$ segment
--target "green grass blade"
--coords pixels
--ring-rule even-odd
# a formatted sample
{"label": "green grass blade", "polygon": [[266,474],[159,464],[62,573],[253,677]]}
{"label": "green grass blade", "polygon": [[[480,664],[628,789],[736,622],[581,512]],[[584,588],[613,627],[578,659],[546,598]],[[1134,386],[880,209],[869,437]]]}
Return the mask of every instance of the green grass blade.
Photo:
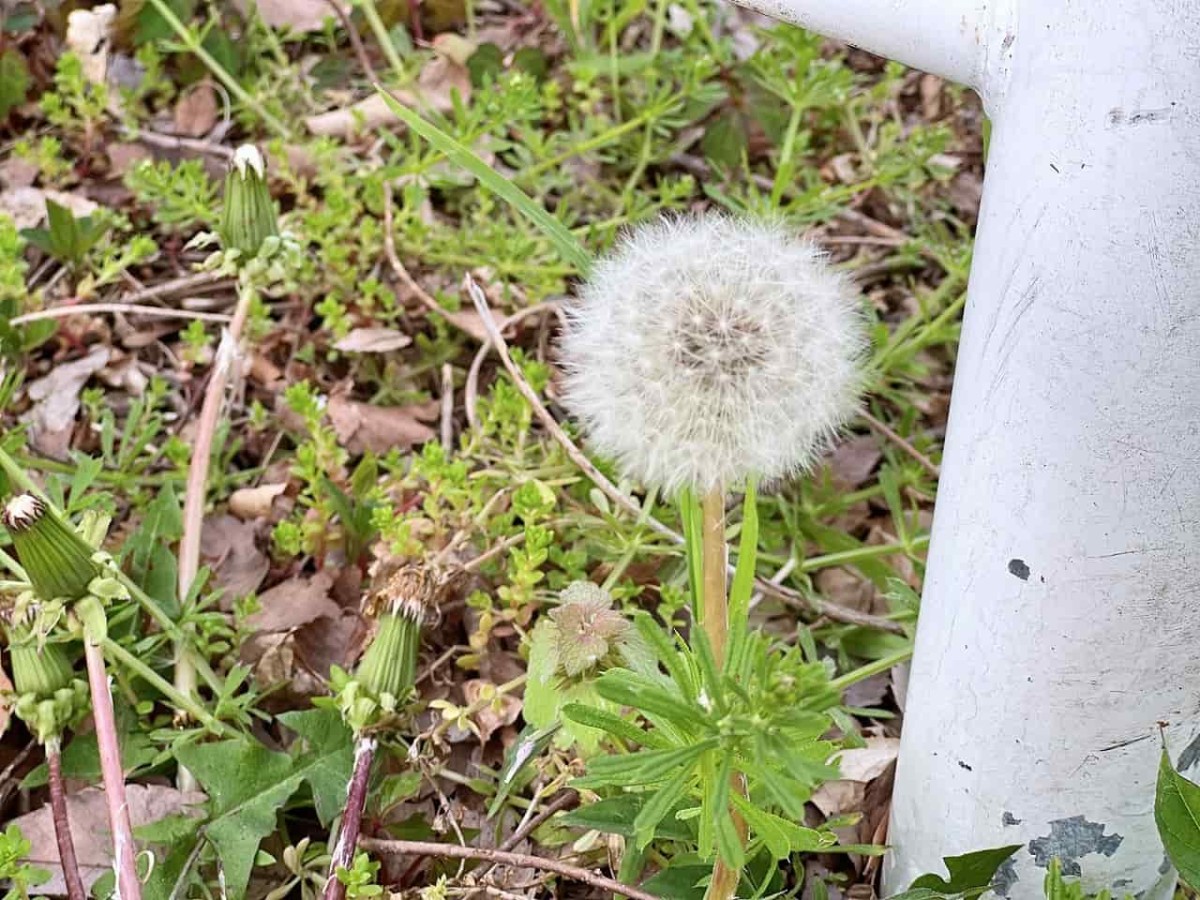
{"label": "green grass blade", "polygon": [[729,600],[729,650],[730,670],[736,671],[736,663],[742,653],[748,624],[749,607],[754,585],[759,531],[756,482],[751,478],[746,487],[743,505],[743,513],[737,563],[732,581]]}
{"label": "green grass blade", "polygon": [[702,582],[702,518],[700,506],[694,493],[690,488],[684,488],[679,497],[679,507],[685,542],[693,618],[699,622],[699,606],[700,586]]}
{"label": "green grass blade", "polygon": [[531,221],[553,243],[564,260],[576,267],[581,275],[586,275],[592,263],[590,254],[566,227],[520,189],[493,169],[472,151],[413,111],[402,105],[380,86],[375,86],[390,109],[410,128],[457,165],[473,174],[485,188],[491,191]]}

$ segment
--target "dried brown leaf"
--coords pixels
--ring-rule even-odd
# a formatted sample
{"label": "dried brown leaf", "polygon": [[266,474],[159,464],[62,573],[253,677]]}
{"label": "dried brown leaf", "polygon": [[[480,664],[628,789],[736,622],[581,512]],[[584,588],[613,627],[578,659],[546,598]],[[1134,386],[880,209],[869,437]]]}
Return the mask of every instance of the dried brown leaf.
{"label": "dried brown leaf", "polygon": [[[101,787],[89,787],[67,796],[68,814],[81,876],[88,887],[112,868],[112,849],[105,796]],[[25,862],[51,871],[51,880],[38,888],[38,894],[65,895],[66,891],[59,859],[51,811],[48,804],[12,821],[33,847]],[[183,792],[167,786],[130,783],[125,788],[130,816],[134,828],[150,824],[171,815],[188,814],[206,799],[202,792]]]}
{"label": "dried brown leaf", "polygon": [[352,330],[334,345],[337,350],[345,352],[366,353],[386,353],[406,347],[412,343],[412,337],[397,330],[383,327],[363,327]]}
{"label": "dried brown leaf", "polygon": [[295,577],[271,588],[259,597],[260,609],[248,618],[247,624],[257,631],[278,632],[291,630],[323,618],[339,618],[342,610],[330,597],[330,590],[333,584],[333,576],[327,571],[322,571],[311,577]]}
{"label": "dried brown leaf", "polygon": [[106,347],[95,347],[83,358],[56,366],[45,376],[31,383],[26,390],[34,405],[23,418],[31,424],[31,440],[37,450],[55,458],[65,458],[80,405],[80,394],[86,383],[109,362],[110,352]]}
{"label": "dried brown leaf", "polygon": [[257,545],[258,526],[252,522],[244,522],[231,515],[220,515],[205,518],[201,534],[201,562],[212,571],[215,586],[222,590],[221,608],[230,610],[235,600],[257,591],[269,571],[269,561]]}
{"label": "dried brown leaf", "polygon": [[263,484],[252,488],[244,488],[234,491],[229,500],[229,508],[231,513],[240,519],[247,520],[258,518],[265,518],[271,515],[274,500],[285,492],[287,488],[287,483]]}
{"label": "dried brown leaf", "polygon": [[174,111],[174,129],[177,134],[195,138],[199,138],[209,133],[217,121],[218,111],[218,100],[216,92],[211,82],[206,80],[195,85],[177,102]]}
{"label": "dried brown leaf", "polygon": [[[264,23],[273,28],[278,29],[288,28],[297,33],[307,33],[322,30],[326,19],[335,17],[335,13],[326,0],[253,0],[260,16]],[[252,3],[247,0],[236,0],[235,4],[244,15]],[[348,11],[348,4],[339,1],[339,5],[344,11]]]}
{"label": "dried brown leaf", "polygon": [[0,193],[0,212],[8,215],[13,221],[17,228],[30,228],[38,226],[46,217],[46,200],[50,199],[69,210],[77,217],[89,215],[99,207],[96,203],[80,195],[54,190],[27,186],[9,188]]}
{"label": "dried brown leaf", "polygon": [[329,400],[327,413],[340,443],[352,453],[372,452],[380,455],[394,448],[405,449],[437,438],[436,431],[422,422],[436,418],[436,409],[431,417],[427,406],[382,407],[350,400],[342,397],[334,397]]}

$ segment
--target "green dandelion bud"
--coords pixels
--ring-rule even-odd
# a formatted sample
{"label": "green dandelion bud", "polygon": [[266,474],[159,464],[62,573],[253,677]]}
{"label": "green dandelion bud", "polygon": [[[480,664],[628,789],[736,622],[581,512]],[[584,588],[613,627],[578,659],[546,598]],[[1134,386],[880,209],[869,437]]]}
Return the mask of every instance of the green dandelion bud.
{"label": "green dandelion bud", "polygon": [[362,731],[379,719],[395,713],[413,689],[425,610],[432,592],[426,572],[415,566],[406,566],[391,576],[383,588],[374,595],[367,614],[375,619],[375,629],[357,669],[350,692],[343,692],[342,708],[348,722],[356,731]]}
{"label": "green dandelion bud", "polygon": [[223,210],[219,233],[225,250],[237,250],[246,257],[255,257],[266,240],[279,234],[276,208],[267,185],[264,158],[255,146],[247,144],[239,147],[234,154],[232,166],[226,177]]}
{"label": "green dandelion bud", "polygon": [[357,670],[356,677],[367,689],[377,696],[389,695],[402,700],[413,687],[424,612],[431,588],[423,570],[415,566],[406,566],[391,576],[382,590],[377,593],[373,605],[377,612],[377,628]]}
{"label": "green dandelion bud", "polygon": [[15,699],[14,710],[43,744],[59,737],[64,729],[71,726],[87,707],[88,690],[84,680],[76,678],[67,649],[62,643],[41,641],[21,629],[11,628],[9,632],[9,650]]}
{"label": "green dandelion bud", "polygon": [[27,493],[17,496],[8,502],[0,519],[10,534],[18,557],[36,594],[44,601],[59,599],[76,600],[88,594],[90,583],[102,573],[102,568],[93,558],[94,552],[77,531],[58,517],[36,496]]}

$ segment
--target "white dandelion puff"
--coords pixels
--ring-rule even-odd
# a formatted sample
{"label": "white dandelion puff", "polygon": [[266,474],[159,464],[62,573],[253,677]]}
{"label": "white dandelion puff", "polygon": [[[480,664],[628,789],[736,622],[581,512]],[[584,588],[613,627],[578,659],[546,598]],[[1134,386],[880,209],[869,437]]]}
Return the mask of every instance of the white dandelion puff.
{"label": "white dandelion puff", "polygon": [[567,405],[583,423],[596,450],[614,459],[627,475],[676,495],[684,487],[703,493],[755,477],[771,481],[806,469],[857,409],[866,332],[857,296],[848,279],[831,269],[818,247],[794,238],[780,225],[711,216],[662,220],[627,234],[614,253],[597,264],[573,310],[562,345]]}

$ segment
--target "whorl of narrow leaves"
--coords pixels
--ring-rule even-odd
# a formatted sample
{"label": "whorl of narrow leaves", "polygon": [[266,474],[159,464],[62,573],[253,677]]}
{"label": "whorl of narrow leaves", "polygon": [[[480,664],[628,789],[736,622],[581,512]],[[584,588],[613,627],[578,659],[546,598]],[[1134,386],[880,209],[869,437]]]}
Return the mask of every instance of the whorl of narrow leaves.
{"label": "whorl of narrow leaves", "polygon": [[266,240],[279,234],[277,212],[267,184],[265,162],[260,152],[252,145],[242,145],[236,151],[225,182],[224,205],[219,231],[224,249],[237,249],[246,257],[255,256]]}
{"label": "whorl of narrow leaves", "polygon": [[61,598],[76,600],[86,595],[90,584],[102,571],[93,558],[93,551],[73,527],[62,521],[36,496],[27,493],[17,496],[8,502],[0,519],[11,535],[17,556],[26,573],[35,592],[42,599],[48,601]]}
{"label": "whorl of narrow leaves", "polygon": [[856,409],[862,378],[858,368],[866,338],[857,296],[846,278],[831,269],[816,246],[796,239],[781,226],[717,216],[661,220],[627,234],[614,253],[596,265],[574,310],[562,345],[566,402],[586,427],[597,450],[615,459],[627,475],[675,494],[688,487],[701,493],[754,476],[769,480],[803,470]]}

